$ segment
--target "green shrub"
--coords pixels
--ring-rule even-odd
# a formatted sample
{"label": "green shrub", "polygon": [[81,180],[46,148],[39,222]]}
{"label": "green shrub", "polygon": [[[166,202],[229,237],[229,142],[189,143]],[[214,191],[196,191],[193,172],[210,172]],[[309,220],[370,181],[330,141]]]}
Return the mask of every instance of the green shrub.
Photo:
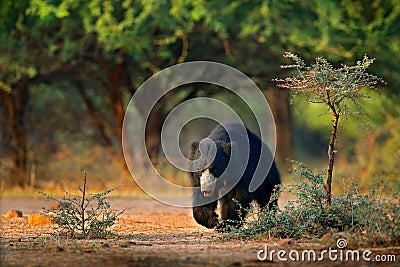
{"label": "green shrub", "polygon": [[84,174],[83,189],[78,185],[78,190],[83,194],[80,196],[70,194],[67,190],[63,189],[65,196],[60,199],[57,199],[46,193],[38,191],[41,194],[47,198],[57,202],[57,208],[51,211],[47,209],[43,208],[45,212],[53,218],[53,222],[58,223],[60,234],[73,238],[105,238],[112,235],[112,232],[108,230],[114,224],[117,219],[125,210],[122,210],[118,212],[110,209],[110,204],[107,200],[107,195],[113,191],[113,188],[99,193],[86,195],[86,171]]}
{"label": "green shrub", "polygon": [[[385,244],[399,244],[400,236],[400,217],[399,192],[393,191],[393,199],[382,199],[383,192],[379,191],[383,187],[374,186],[370,194],[364,195],[360,193],[357,182],[352,179],[345,181],[346,189],[344,194],[334,195],[330,207],[325,200],[326,194],[324,186],[324,172],[315,173],[303,163],[293,161],[297,166],[292,170],[301,177],[300,182],[289,186],[283,190],[294,194],[296,200],[290,200],[286,206],[277,212],[265,210],[253,206],[249,209],[250,217],[241,222],[242,227],[228,226],[223,230],[238,238],[252,238],[260,236],[280,238],[319,238],[329,232],[346,232],[354,238],[361,240],[366,239],[369,244],[374,244],[379,239],[373,238],[378,235]],[[277,194],[273,197],[277,199]]]}

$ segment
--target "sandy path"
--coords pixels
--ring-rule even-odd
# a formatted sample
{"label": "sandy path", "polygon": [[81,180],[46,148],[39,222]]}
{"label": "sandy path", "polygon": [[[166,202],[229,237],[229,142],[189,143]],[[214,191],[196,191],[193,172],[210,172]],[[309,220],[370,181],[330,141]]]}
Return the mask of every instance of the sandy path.
{"label": "sandy path", "polygon": [[[186,213],[188,214],[192,211],[188,208],[183,208],[167,205],[152,199],[136,198],[109,198],[110,203],[112,208],[117,210],[126,209],[124,214],[128,215],[146,212],[151,212],[178,213]],[[0,214],[4,214],[8,210],[13,209],[17,209],[21,210],[25,214],[33,214],[41,211],[41,208],[44,207],[49,208],[52,201],[47,199],[37,198],[31,199],[33,198],[14,198],[4,198],[0,200]]]}
{"label": "sandy path", "polygon": [[[34,226],[27,224],[27,218],[15,218],[9,219],[2,217],[0,226],[1,236],[1,266],[170,266],[265,266],[271,264],[275,266],[287,266],[289,262],[282,262],[275,259],[273,262],[262,262],[257,259],[257,252],[267,244],[269,249],[305,249],[311,247],[318,250],[324,247],[324,244],[295,241],[268,240],[264,238],[248,241],[231,240],[227,242],[223,240],[224,235],[200,226],[193,220],[190,209],[173,207],[148,199],[111,199],[112,209],[132,208],[127,210],[120,218],[112,230],[118,234],[118,238],[103,240],[72,240],[53,236],[56,226]],[[1,199],[0,210],[3,215],[8,209],[20,209],[26,214],[32,214],[41,210],[41,206],[48,207],[51,202],[41,199]],[[384,251],[396,254],[400,260],[400,248],[391,248]],[[291,262],[292,266],[308,266],[311,262]],[[360,262],[346,262],[345,266],[358,266]],[[316,266],[324,266],[333,262],[316,262]],[[378,266],[393,266],[392,262]],[[374,265],[369,262],[368,266]]]}

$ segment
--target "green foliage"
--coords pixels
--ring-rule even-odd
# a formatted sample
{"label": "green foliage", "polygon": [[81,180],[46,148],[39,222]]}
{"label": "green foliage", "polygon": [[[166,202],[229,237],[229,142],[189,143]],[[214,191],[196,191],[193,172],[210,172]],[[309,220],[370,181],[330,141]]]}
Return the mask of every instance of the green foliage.
{"label": "green foliage", "polygon": [[[374,61],[374,59],[369,59],[366,55],[362,60],[357,62],[354,66],[343,65],[338,68],[333,67],[329,61],[321,57],[317,57],[314,64],[310,66],[306,66],[305,62],[298,56],[290,52],[286,52],[283,57],[293,60],[295,64],[280,66],[284,69],[294,69],[298,73],[285,79],[276,79],[280,87],[284,88],[291,89],[295,98],[298,94],[303,94],[308,102],[313,103],[322,103],[334,108],[339,115],[343,115],[364,112],[363,108],[359,102],[360,99],[369,97],[361,92],[361,89],[366,87],[376,89],[379,83],[384,83],[384,81],[376,76],[368,73],[366,71]],[[357,110],[351,110],[350,107],[355,107]],[[349,102],[355,105],[348,105]]]}
{"label": "green foliage", "polygon": [[[280,55],[285,51],[302,51],[303,58],[310,59],[316,52],[335,62],[339,59],[348,62],[365,51],[380,59],[373,65],[374,71],[390,82],[389,91],[398,92],[400,77],[399,60],[400,44],[400,2],[396,0],[371,0],[367,6],[357,1],[342,0],[334,1],[283,1],[279,0],[265,1],[244,1],[240,0],[202,1],[177,0],[171,1],[123,0],[93,0],[85,1],[63,0],[0,1],[0,95],[11,96],[15,99],[15,106],[23,110],[13,112],[29,119],[34,110],[27,106],[36,87],[44,84],[56,92],[60,90],[75,91],[78,83],[84,84],[85,93],[109,105],[108,94],[111,87],[109,77],[114,77],[115,64],[123,63],[123,72],[118,80],[123,94],[129,97],[144,80],[160,69],[183,61],[210,60],[227,63],[246,73],[263,89],[271,87],[270,77],[279,75],[280,71],[277,65],[282,60]],[[95,105],[96,111],[103,118],[107,118],[106,124],[115,126],[112,116],[112,108],[105,105]],[[37,95],[36,98],[46,98],[54,106],[59,106],[60,102],[49,95]],[[25,129],[23,125],[18,125],[29,139],[38,135]],[[12,158],[16,148],[4,149],[5,158]],[[67,101],[79,104],[81,98],[69,95]],[[69,127],[59,127],[48,122],[50,128],[61,131]],[[11,143],[6,132],[3,142],[7,148]],[[29,91],[20,102],[19,92]],[[47,141],[51,147],[60,146],[57,142]],[[69,84],[67,89],[60,86],[60,82]],[[0,131],[15,131],[4,126]],[[94,134],[101,135],[100,131],[92,127]],[[48,157],[53,156],[47,152],[38,154]],[[37,136],[41,139],[51,140],[45,136]],[[96,145],[105,145],[100,140]],[[27,159],[18,159],[21,163]],[[20,144],[29,142],[21,140]],[[12,180],[11,175],[5,179]],[[36,148],[41,146],[31,145]]]}
{"label": "green foliage", "polygon": [[400,238],[400,199],[398,191],[392,190],[392,199],[382,199],[382,186],[374,186],[370,194],[364,195],[360,193],[356,180],[345,181],[346,189],[344,194],[334,196],[331,206],[326,205],[323,176],[325,172],[314,173],[311,169],[301,162],[293,162],[298,165],[292,170],[302,178],[298,184],[289,185],[286,191],[294,194],[296,200],[289,201],[286,207],[278,212],[261,210],[254,206],[249,209],[250,217],[240,223],[244,225],[240,228],[233,226],[226,227],[224,230],[230,233],[229,237],[246,238],[254,238],[259,236],[281,238],[319,238],[330,232],[347,232],[354,240],[366,240],[371,245],[376,244],[376,235],[387,245],[398,245]]}
{"label": "green foliage", "polygon": [[83,189],[78,185],[78,189],[82,194],[82,196],[73,195],[63,188],[65,195],[62,199],[57,199],[46,193],[39,191],[38,192],[47,198],[57,202],[58,206],[55,210],[48,210],[44,208],[47,214],[53,217],[53,221],[59,225],[60,234],[73,238],[106,238],[113,235],[109,228],[113,226],[119,215],[121,215],[125,210],[117,212],[110,209],[110,204],[107,200],[107,195],[113,191],[113,189],[109,189],[99,193],[86,195],[86,173],[85,173]]}
{"label": "green foliage", "polygon": [[[400,99],[372,89],[363,89],[361,93],[371,96],[371,98],[360,99],[360,103],[367,115],[363,114],[357,114],[347,117],[343,124],[339,127],[338,132],[340,139],[337,146],[339,162],[335,167],[335,175],[342,177],[354,176],[359,178],[360,187],[364,193],[372,185],[374,177],[379,177],[387,180],[387,187],[400,187],[399,163],[400,143],[400,106],[396,104]],[[293,130],[296,134],[294,147],[296,151],[293,158],[301,157],[303,161],[308,161],[313,168],[319,168],[325,165],[326,149],[326,144],[332,130],[329,126],[331,115],[326,112],[326,107],[320,104],[308,103],[302,96],[298,96],[294,101],[292,106]],[[336,193],[340,188],[340,179],[334,185]]]}

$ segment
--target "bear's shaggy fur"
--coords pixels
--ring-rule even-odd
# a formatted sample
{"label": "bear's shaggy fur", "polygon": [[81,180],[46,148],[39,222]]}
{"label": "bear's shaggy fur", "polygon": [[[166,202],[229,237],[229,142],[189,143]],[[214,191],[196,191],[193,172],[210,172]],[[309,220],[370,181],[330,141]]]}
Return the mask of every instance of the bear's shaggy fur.
{"label": "bear's shaggy fur", "polygon": [[[238,213],[238,202],[243,208],[247,208],[254,199],[263,209],[268,204],[270,209],[277,205],[276,201],[272,203],[268,203],[272,193],[276,185],[280,184],[280,174],[272,157],[273,157],[266,144],[262,142],[260,138],[242,125],[235,123],[225,123],[223,128],[220,124],[214,128],[207,138],[208,142],[203,143],[203,147],[199,142],[192,142],[190,152],[189,159],[193,161],[193,168],[201,171],[196,171],[190,172],[191,183],[193,187],[193,215],[195,220],[200,224],[208,228],[214,228],[219,224],[218,216],[215,211],[217,207],[218,199],[220,202],[222,225],[235,221],[237,222],[242,220],[246,214],[245,210]],[[224,195],[220,197],[221,191],[234,178],[235,173],[230,172],[224,173],[231,158],[231,151],[234,147],[239,154],[243,152],[242,141],[248,139],[249,145],[249,156],[247,162],[242,159],[238,159],[242,162],[234,162],[234,165],[238,165],[245,166],[243,174],[239,179],[232,189]],[[249,192],[249,185],[252,179],[258,164],[263,164],[263,162],[259,162],[261,149],[264,149],[272,163],[268,173],[262,174],[265,178],[259,187],[254,192]],[[214,159],[208,157],[213,146],[212,142],[215,143],[216,153]],[[207,204],[209,198],[217,199]],[[214,185],[210,186],[210,181],[214,181]],[[202,154],[200,158],[200,150]],[[231,138],[228,134],[229,131]]]}

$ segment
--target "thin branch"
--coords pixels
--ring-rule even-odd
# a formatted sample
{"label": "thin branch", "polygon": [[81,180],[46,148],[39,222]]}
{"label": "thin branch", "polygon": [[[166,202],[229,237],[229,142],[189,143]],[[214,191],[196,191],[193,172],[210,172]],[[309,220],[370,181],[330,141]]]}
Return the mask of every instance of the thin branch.
{"label": "thin branch", "polygon": [[82,215],[81,213],[82,227],[82,233],[85,234],[85,202],[86,184],[86,179],[87,179],[86,175],[86,171],[84,171],[84,178],[83,183],[82,198],[81,209]]}

